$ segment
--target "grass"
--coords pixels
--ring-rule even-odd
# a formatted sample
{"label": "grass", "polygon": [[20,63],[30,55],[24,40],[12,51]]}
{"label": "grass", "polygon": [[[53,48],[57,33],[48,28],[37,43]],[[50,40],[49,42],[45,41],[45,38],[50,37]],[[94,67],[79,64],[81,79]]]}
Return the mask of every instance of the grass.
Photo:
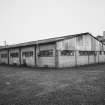
{"label": "grass", "polygon": [[33,68],[17,67],[4,66],[0,66],[0,105],[105,105],[105,65],[103,64],[99,64],[101,65],[93,65],[81,67],[74,68],[60,69],[37,69]]}

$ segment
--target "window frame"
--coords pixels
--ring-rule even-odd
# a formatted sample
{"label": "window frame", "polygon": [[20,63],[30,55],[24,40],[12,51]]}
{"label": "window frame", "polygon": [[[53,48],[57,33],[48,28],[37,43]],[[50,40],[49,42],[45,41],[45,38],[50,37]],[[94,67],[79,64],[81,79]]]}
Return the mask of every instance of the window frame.
{"label": "window frame", "polygon": [[61,56],[74,56],[74,52],[75,54],[74,50],[61,50],[60,53]]}
{"label": "window frame", "polygon": [[19,56],[19,52],[11,52],[10,54],[10,58],[18,58]]}
{"label": "window frame", "polygon": [[87,56],[96,55],[96,51],[79,51],[79,56]]}
{"label": "window frame", "polygon": [[99,51],[99,54],[102,55],[102,51]]}
{"label": "window frame", "polygon": [[29,57],[33,57],[34,53],[33,51],[23,51],[22,53],[22,57],[27,57],[25,58]]}
{"label": "window frame", "polygon": [[50,49],[46,50],[40,50],[38,54],[39,57],[53,57],[54,55],[54,50],[53,49]]}
{"label": "window frame", "polygon": [[7,58],[8,56],[8,54],[0,54],[1,58]]}

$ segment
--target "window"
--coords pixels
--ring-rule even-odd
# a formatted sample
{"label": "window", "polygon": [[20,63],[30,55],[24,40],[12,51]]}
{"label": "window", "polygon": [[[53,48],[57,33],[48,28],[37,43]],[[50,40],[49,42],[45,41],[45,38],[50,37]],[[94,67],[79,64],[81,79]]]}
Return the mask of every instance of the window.
{"label": "window", "polygon": [[14,58],[15,57],[19,57],[19,53],[10,53],[10,57]]}
{"label": "window", "polygon": [[1,54],[1,58],[7,58],[7,54]]}
{"label": "window", "polygon": [[79,55],[82,56],[95,55],[97,53],[94,51],[79,51]]}
{"label": "window", "polygon": [[94,51],[88,51],[88,54],[91,55],[96,55],[96,52]]}
{"label": "window", "polygon": [[62,50],[61,52],[61,56],[74,56],[74,51],[70,50]]}
{"label": "window", "polygon": [[79,55],[82,56],[87,56],[88,55],[88,51],[79,51]]}
{"label": "window", "polygon": [[29,57],[33,56],[33,51],[30,51],[26,52],[22,52],[22,56]]}
{"label": "window", "polygon": [[100,51],[100,55],[102,55],[102,51]]}
{"label": "window", "polygon": [[53,56],[53,50],[44,50],[39,52],[38,56],[43,57],[49,57]]}

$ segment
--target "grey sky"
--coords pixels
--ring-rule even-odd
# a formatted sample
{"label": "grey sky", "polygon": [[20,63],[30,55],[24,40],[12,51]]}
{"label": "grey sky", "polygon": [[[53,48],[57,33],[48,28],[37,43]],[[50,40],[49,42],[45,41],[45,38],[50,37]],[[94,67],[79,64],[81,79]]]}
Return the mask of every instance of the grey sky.
{"label": "grey sky", "polygon": [[9,43],[7,44],[19,43],[28,41],[32,41],[40,39],[42,39],[59,36],[77,34],[75,33],[89,32],[93,34],[95,37],[97,34],[101,34],[102,36],[102,31],[104,31],[105,29],[105,0],[0,0],[0,44],[3,44],[4,39],[5,40]]}

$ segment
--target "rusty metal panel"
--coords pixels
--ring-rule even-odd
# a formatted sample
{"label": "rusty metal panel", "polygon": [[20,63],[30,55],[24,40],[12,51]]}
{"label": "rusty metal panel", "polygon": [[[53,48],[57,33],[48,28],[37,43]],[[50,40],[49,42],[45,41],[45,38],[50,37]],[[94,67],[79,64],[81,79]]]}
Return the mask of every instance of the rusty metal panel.
{"label": "rusty metal panel", "polygon": [[91,50],[91,40],[90,35],[82,35],[80,38],[80,36],[76,38],[76,49],[79,50],[86,51]]}
{"label": "rusty metal panel", "polygon": [[61,41],[57,42],[57,49],[60,50],[75,50],[75,41],[76,43],[75,39],[77,38],[71,38],[73,39],[68,39]]}
{"label": "rusty metal panel", "polygon": [[57,49],[60,50],[84,50],[82,51],[88,50],[86,51],[91,50],[91,39],[90,35],[82,35],[71,39],[67,39],[62,41],[57,42]]}
{"label": "rusty metal panel", "polygon": [[82,35],[71,39],[67,39],[62,41],[57,42],[57,49],[60,50],[76,50],[91,51],[98,51],[103,50],[102,45],[102,43],[97,40],[93,37],[89,35]]}
{"label": "rusty metal panel", "polygon": [[100,45],[99,44],[100,42],[96,40],[96,51],[100,51]]}
{"label": "rusty metal panel", "polygon": [[[80,35],[82,36],[78,36],[76,37],[71,39],[67,39],[62,41],[57,42],[57,49],[60,50],[75,50],[90,51],[98,51],[103,50],[102,43],[97,40],[93,37],[89,35]],[[105,47],[104,48],[105,50]]]}
{"label": "rusty metal panel", "polygon": [[92,37],[91,38],[91,51],[95,51],[96,49],[96,39]]}

